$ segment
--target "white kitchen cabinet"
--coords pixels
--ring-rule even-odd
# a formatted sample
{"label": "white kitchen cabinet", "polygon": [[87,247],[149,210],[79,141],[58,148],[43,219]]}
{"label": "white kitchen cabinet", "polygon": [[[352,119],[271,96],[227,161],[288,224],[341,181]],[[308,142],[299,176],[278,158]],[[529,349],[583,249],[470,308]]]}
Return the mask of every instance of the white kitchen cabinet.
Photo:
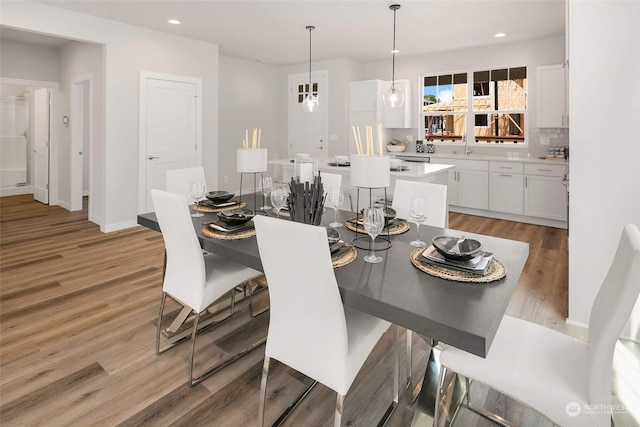
{"label": "white kitchen cabinet", "polygon": [[448,187],[447,191],[448,201],[450,205],[471,208],[487,210],[488,206],[489,189],[488,166],[488,161],[455,159],[449,158],[432,158],[432,163],[443,164],[450,164],[456,166],[457,169],[448,171]]}
{"label": "white kitchen cabinet", "polygon": [[558,65],[542,66],[537,67],[537,123],[539,128],[564,128],[569,126],[568,119],[566,70],[563,64]]}
{"label": "white kitchen cabinet", "polygon": [[530,216],[563,221],[567,221],[567,192],[564,183],[564,176],[567,168],[563,165],[524,164],[525,179],[524,186],[524,214]]}
{"label": "white kitchen cabinet", "polygon": [[[354,126],[360,129],[362,143],[365,150],[366,134],[366,126],[370,126],[373,128],[374,144],[377,150],[377,125],[384,122],[384,110],[382,100],[382,93],[384,82],[381,80],[367,80],[365,81],[357,81],[349,83],[349,128],[348,132],[349,138],[349,143],[347,148],[347,152],[352,154],[356,153],[356,149],[355,138],[352,130]],[[383,143],[386,147],[387,137],[386,132],[383,128]]]}
{"label": "white kitchen cabinet", "polygon": [[[413,111],[414,103],[412,98],[411,81],[409,80],[395,80],[395,88],[404,94],[404,102],[402,106],[397,108],[391,108],[388,106],[384,105],[384,122],[383,126],[386,128],[413,128]],[[384,91],[386,92],[390,90],[392,82],[388,81],[384,83]]]}
{"label": "white kitchen cabinet", "polygon": [[490,171],[489,182],[489,210],[498,212],[502,212],[520,215],[523,215],[523,184],[524,180],[523,175],[523,164],[512,162],[499,162],[491,161],[489,167]]}
{"label": "white kitchen cabinet", "polygon": [[382,101],[382,92],[384,89],[384,82],[381,80],[367,80],[363,81],[355,81],[349,83],[349,103],[351,112],[380,112],[380,118],[382,118],[384,111]]}

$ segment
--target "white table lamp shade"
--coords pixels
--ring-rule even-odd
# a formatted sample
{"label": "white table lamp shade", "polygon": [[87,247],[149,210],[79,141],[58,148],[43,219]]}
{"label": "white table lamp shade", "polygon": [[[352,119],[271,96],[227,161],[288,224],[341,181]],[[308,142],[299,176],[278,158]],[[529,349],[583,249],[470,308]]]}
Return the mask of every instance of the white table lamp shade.
{"label": "white table lamp shade", "polygon": [[351,155],[350,170],[351,168],[351,184],[357,187],[372,188],[377,188],[388,187],[390,184],[390,160],[389,156],[377,156]]}
{"label": "white table lamp shade", "polygon": [[256,149],[237,149],[237,172],[242,173],[254,173],[267,171],[267,148],[258,148]]}

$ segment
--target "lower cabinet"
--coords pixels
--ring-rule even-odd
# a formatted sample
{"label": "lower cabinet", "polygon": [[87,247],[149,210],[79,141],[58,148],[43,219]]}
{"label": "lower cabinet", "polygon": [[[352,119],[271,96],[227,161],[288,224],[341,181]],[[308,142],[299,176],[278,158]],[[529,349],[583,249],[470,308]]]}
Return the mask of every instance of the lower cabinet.
{"label": "lower cabinet", "polygon": [[489,185],[488,172],[488,162],[477,160],[432,158],[430,162],[441,164],[451,164],[456,166],[456,169],[448,171],[448,183],[447,194],[449,205],[486,210],[488,207]]}
{"label": "lower cabinet", "polygon": [[431,158],[431,163],[452,164],[457,168],[448,171],[448,201],[450,206],[477,209],[486,212],[493,212],[520,216],[522,220],[527,221],[527,217],[542,219],[567,222],[567,195],[564,179],[566,171],[566,164],[526,163],[514,161],[490,161],[450,158]]}
{"label": "lower cabinet", "polygon": [[524,198],[523,191],[523,174],[511,174],[496,172],[492,172],[490,176],[490,191],[489,210],[493,211],[509,213],[523,215],[523,202]]}

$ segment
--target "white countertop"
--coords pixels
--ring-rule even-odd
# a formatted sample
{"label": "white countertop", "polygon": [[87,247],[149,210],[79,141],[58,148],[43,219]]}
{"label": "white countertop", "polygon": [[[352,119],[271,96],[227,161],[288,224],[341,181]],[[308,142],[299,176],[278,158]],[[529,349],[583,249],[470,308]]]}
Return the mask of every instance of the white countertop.
{"label": "white countertop", "polygon": [[475,160],[498,161],[512,162],[533,163],[559,164],[566,165],[567,161],[562,158],[543,159],[536,157],[512,156],[496,156],[472,154],[465,155],[461,154],[422,153],[408,152],[403,152],[392,153],[397,156],[401,156],[423,158],[441,158],[462,159]]}
{"label": "white countertop", "polygon": [[[401,178],[403,177],[407,178],[420,179],[446,171],[455,167],[454,165],[438,164],[415,162],[407,162],[403,161],[401,165],[408,168],[407,170],[399,171],[391,171],[390,174],[392,177]],[[326,158],[318,159],[314,158],[313,160],[317,160],[319,170],[328,172],[350,174],[350,166],[334,166],[327,164],[336,161],[332,158]],[[285,167],[289,166],[293,167],[293,162],[289,159],[285,159],[281,160],[271,160],[268,163]]]}

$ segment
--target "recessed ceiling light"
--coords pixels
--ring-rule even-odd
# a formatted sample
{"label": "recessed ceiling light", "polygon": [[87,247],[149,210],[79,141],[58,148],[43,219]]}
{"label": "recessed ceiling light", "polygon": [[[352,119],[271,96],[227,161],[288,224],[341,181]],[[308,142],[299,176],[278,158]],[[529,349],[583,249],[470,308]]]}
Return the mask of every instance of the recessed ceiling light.
{"label": "recessed ceiling light", "polygon": [[505,37],[507,35],[504,33],[496,33],[494,36],[494,37],[499,38]]}
{"label": "recessed ceiling light", "polygon": [[170,19],[169,18],[168,23],[175,25],[179,25],[181,22],[179,20],[175,19]]}
{"label": "recessed ceiling light", "polygon": [[395,50],[391,50],[390,53],[395,54],[399,53],[400,51],[397,49],[393,49]]}

